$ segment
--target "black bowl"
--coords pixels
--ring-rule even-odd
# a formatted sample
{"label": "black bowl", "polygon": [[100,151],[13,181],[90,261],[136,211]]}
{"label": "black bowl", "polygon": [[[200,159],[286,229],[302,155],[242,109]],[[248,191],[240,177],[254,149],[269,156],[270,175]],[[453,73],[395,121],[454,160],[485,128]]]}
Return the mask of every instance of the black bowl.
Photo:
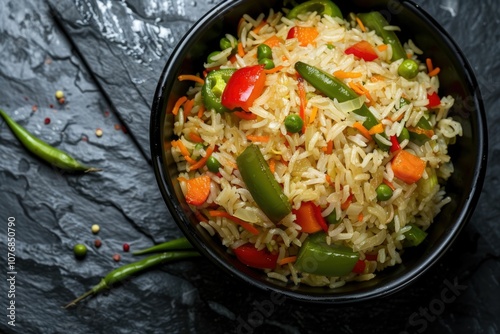
{"label": "black bowl", "polygon": [[185,94],[190,83],[177,81],[178,74],[201,72],[207,55],[225,33],[235,33],[239,18],[246,12],[254,17],[262,12],[267,13],[270,7],[281,10],[283,0],[250,1],[237,0],[223,2],[214,8],[194,25],[179,43],[168,60],[159,80],[152,107],[150,130],[151,149],[155,174],[163,197],[174,219],[185,235],[200,252],[228,273],[265,290],[279,293],[296,300],[332,303],[342,303],[365,300],[390,294],[407,286],[421,275],[442,256],[470,218],[480,194],[486,169],[487,133],[484,111],[478,85],[471,68],[461,51],[439,24],[417,5],[410,1],[360,1],[347,5],[337,2],[343,13],[379,10],[391,24],[400,26],[406,37],[411,37],[424,52],[424,57],[430,57],[441,67],[440,80],[440,94],[453,96],[456,102],[450,114],[463,125],[463,134],[450,149],[455,171],[446,184],[446,191],[453,201],[446,205],[428,230],[429,234],[424,243],[403,255],[403,264],[388,268],[380,273],[372,280],[364,282],[351,282],[340,288],[334,289],[289,285],[270,279],[262,272],[242,265],[236,258],[228,254],[224,246],[200,227],[196,218],[186,203],[177,180],[178,172],[168,146],[173,137],[173,116],[164,112],[171,109],[177,99]]}

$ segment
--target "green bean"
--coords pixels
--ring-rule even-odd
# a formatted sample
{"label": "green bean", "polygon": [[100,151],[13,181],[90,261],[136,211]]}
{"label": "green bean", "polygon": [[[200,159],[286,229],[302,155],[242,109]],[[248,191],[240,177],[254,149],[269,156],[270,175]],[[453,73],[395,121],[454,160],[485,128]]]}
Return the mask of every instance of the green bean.
{"label": "green bean", "polygon": [[14,134],[25,147],[28,150],[43,160],[57,167],[67,171],[80,172],[94,172],[101,171],[101,169],[86,166],[82,164],[68,154],[46,143],[32,134],[23,127],[17,123],[2,110],[0,108],[0,114],[3,118]]}
{"label": "green bean", "polygon": [[366,13],[361,13],[357,15],[364,25],[370,29],[375,31],[380,37],[382,37],[385,43],[391,45],[392,51],[392,56],[391,60],[394,61],[402,58],[406,58],[406,53],[400,41],[394,31],[388,30],[384,28],[390,24],[387,21],[381,13],[376,11]]}
{"label": "green bean", "polygon": [[276,223],[278,222],[291,212],[291,205],[289,200],[276,180],[262,154],[259,148],[255,145],[251,144],[236,159],[238,169],[247,188],[258,206],[270,220]]}
{"label": "green bean", "polygon": [[141,255],[150,253],[170,251],[173,250],[178,250],[193,249],[193,247],[186,237],[182,237],[177,239],[168,241],[160,244],[158,244],[149,248],[133,252],[133,255]]}
{"label": "green bean", "polygon": [[154,266],[165,263],[183,259],[197,257],[201,255],[195,251],[180,251],[178,252],[165,252],[153,255],[141,260],[122,266],[110,272],[97,284],[88,291],[74,300],[67,304],[64,308],[74,306],[79,302],[86,298],[111,288],[115,284],[123,281],[133,275],[144,271]]}

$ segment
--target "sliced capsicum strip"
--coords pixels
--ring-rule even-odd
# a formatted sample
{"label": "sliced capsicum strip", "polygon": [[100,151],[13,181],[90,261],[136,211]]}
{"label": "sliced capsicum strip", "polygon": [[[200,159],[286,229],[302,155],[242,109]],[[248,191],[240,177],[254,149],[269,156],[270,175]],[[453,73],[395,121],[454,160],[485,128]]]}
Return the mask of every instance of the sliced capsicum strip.
{"label": "sliced capsicum strip", "polygon": [[229,112],[230,110],[223,106],[221,102],[221,97],[228,82],[230,78],[237,69],[223,69],[221,70],[216,70],[210,71],[205,80],[205,83],[202,88],[202,96],[203,102],[205,106],[208,110],[213,109],[219,113]]}
{"label": "sliced capsicum strip", "polygon": [[387,30],[384,28],[390,24],[387,21],[381,13],[377,11],[366,13],[361,13],[357,15],[364,25],[377,33],[383,39],[385,43],[391,45],[392,51],[392,56],[391,60],[394,61],[402,58],[406,58],[406,53],[400,41],[395,32],[390,30]]}
{"label": "sliced capsicum strip", "polygon": [[317,12],[320,16],[327,15],[333,17],[338,17],[343,19],[342,13],[336,4],[331,1],[327,0],[311,0],[298,5],[291,9],[287,15],[287,19],[292,19],[297,18],[298,15],[310,12]]}
{"label": "sliced capsicum strip", "polygon": [[287,215],[291,212],[291,205],[289,200],[276,180],[270,170],[268,165],[263,156],[259,148],[255,145],[251,143],[236,159],[238,169],[247,188],[258,206],[270,220],[276,223],[283,219]]}
{"label": "sliced capsicum strip", "polygon": [[346,246],[333,244],[329,245],[326,242],[326,233],[322,232],[309,235],[300,249],[295,265],[298,270],[304,272],[317,275],[332,276],[344,276],[351,273],[359,258],[359,253]]}
{"label": "sliced capsicum strip", "polygon": [[[308,82],[314,87],[331,99],[337,99],[339,102],[343,102],[357,98],[358,96],[353,90],[337,78],[315,67],[299,61],[295,63],[295,70]],[[364,103],[360,108],[353,111],[355,113],[366,118],[363,123],[363,126],[369,130],[371,128],[379,123],[375,116],[370,111]],[[382,150],[388,150],[390,146],[381,142],[375,137],[374,139]],[[386,138],[386,134],[379,134],[385,138]]]}

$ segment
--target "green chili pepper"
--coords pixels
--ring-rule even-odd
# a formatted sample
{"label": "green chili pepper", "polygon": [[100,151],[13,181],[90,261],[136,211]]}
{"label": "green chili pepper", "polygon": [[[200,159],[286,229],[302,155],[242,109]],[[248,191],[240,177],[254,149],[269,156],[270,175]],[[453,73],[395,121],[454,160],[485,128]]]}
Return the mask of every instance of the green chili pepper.
{"label": "green chili pepper", "polygon": [[417,75],[419,71],[418,69],[418,65],[416,61],[412,59],[406,59],[405,58],[398,68],[398,74],[408,80],[412,79],[417,76]]}
{"label": "green chili pepper", "polygon": [[340,223],[341,219],[337,219],[336,215],[336,211],[335,210],[330,213],[330,214],[325,217],[326,222],[330,225],[332,224],[336,224]]}
{"label": "green chili pepper", "polygon": [[328,276],[344,276],[350,273],[359,259],[359,253],[346,246],[333,244],[329,245],[326,242],[326,233],[322,232],[309,235],[303,244],[299,251],[295,266],[298,270],[312,274]]}
{"label": "green chili pepper", "polygon": [[81,172],[94,172],[101,171],[101,169],[89,167],[82,164],[68,154],[50,145],[36,137],[8,116],[4,111],[0,109],[0,114],[3,118],[14,134],[25,147],[31,152],[40,158],[57,167],[68,171]]}
{"label": "green chili pepper", "polygon": [[[337,78],[315,67],[299,61],[295,63],[295,69],[304,79],[321,92],[331,99],[336,99],[340,102],[343,102],[357,98],[358,96],[353,90]],[[365,104],[363,104],[360,108],[353,111],[355,113],[366,118],[363,123],[363,126],[369,130],[371,128],[379,123],[378,121]],[[383,143],[378,140],[376,136],[374,139],[382,150],[387,150],[391,147]],[[379,134],[385,138],[386,138],[385,134]]]}
{"label": "green chili pepper", "polygon": [[410,224],[411,229],[404,233],[405,237],[404,246],[406,247],[410,247],[417,246],[426,238],[427,234],[428,233],[424,231],[420,228],[414,224]]}
{"label": "green chili pepper", "polygon": [[193,249],[193,247],[186,237],[182,237],[177,239],[168,241],[151,247],[146,249],[133,252],[133,255],[141,255],[150,253],[170,251],[173,250],[178,250]]}
{"label": "green chili pepper", "polygon": [[398,142],[400,143],[404,140],[408,139],[409,141],[410,137],[410,134],[407,128],[403,128],[400,134],[397,138]]}
{"label": "green chili pepper", "polygon": [[391,45],[392,51],[392,61],[394,61],[402,58],[406,58],[406,53],[400,41],[394,31],[384,29],[384,27],[388,26],[389,24],[382,14],[376,11],[366,13],[361,13],[357,15],[364,25],[372,30],[374,30],[378,35],[382,37],[385,43]]}
{"label": "green chili pepper", "polygon": [[310,12],[317,12],[320,16],[327,15],[333,17],[340,17],[338,18],[343,19],[342,13],[336,4],[331,1],[327,0],[311,0],[298,5],[291,9],[287,15],[287,19],[295,19],[298,15]]}
{"label": "green chili pepper", "polygon": [[221,102],[221,96],[224,90],[229,79],[236,70],[237,69],[224,69],[220,70],[216,70],[210,71],[205,80],[205,83],[202,88],[202,98],[206,108],[209,109],[213,109],[219,113],[229,112],[230,110],[223,106]]}
{"label": "green chili pepper", "polygon": [[195,251],[180,251],[178,252],[166,252],[153,255],[146,258],[120,267],[107,274],[98,284],[94,286],[88,291],[65,306],[67,308],[75,305],[82,300],[90,296],[98,293],[110,288],[115,284],[120,282],[130,277],[154,266],[165,263],[183,259],[197,257],[201,255]]}
{"label": "green chili pepper", "polygon": [[245,184],[257,205],[266,215],[270,220],[276,223],[278,222],[291,212],[291,205],[289,200],[276,180],[270,170],[268,165],[263,156],[259,148],[255,145],[251,143],[236,159],[238,169]]}

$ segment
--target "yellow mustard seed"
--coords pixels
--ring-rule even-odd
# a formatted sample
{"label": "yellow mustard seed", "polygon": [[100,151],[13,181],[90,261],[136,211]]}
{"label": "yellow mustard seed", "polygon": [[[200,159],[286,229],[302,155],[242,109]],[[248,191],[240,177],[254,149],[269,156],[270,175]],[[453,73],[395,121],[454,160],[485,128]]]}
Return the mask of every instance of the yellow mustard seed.
{"label": "yellow mustard seed", "polygon": [[96,224],[94,224],[94,226],[93,224],[91,228],[92,232],[92,233],[97,234],[100,230],[100,226]]}

